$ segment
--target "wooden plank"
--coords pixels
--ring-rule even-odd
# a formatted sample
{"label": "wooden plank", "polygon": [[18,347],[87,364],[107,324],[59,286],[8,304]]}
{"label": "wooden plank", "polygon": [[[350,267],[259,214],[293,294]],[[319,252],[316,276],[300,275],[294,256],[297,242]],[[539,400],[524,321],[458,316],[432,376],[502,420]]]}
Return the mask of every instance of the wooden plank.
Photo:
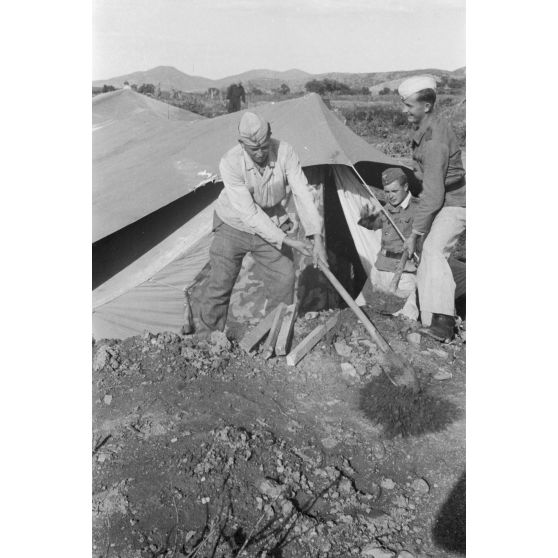
{"label": "wooden plank", "polygon": [[274,353],[278,356],[283,356],[287,354],[291,340],[297,313],[298,305],[292,304],[286,307],[286,309],[281,328],[278,335]]}
{"label": "wooden plank", "polygon": [[266,360],[270,358],[273,354],[278,334],[282,324],[284,314],[287,307],[284,303],[280,303],[277,308],[277,310],[268,336],[262,350],[263,358]]}
{"label": "wooden plank", "polygon": [[247,352],[250,352],[257,344],[270,330],[277,311],[279,306],[265,316],[259,324],[245,335],[238,345]]}
{"label": "wooden plank", "polygon": [[304,339],[287,355],[286,359],[289,366],[295,366],[337,323],[339,313],[334,315],[334,316],[327,320],[325,324],[318,326]]}

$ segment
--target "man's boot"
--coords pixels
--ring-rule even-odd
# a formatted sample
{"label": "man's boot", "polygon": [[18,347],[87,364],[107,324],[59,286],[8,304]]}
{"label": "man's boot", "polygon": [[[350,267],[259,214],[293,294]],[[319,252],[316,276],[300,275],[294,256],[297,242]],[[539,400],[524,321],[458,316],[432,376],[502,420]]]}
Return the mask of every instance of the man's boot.
{"label": "man's boot", "polygon": [[418,329],[418,331],[441,342],[451,341],[454,337],[455,317],[448,315],[433,313],[432,320],[430,327]]}

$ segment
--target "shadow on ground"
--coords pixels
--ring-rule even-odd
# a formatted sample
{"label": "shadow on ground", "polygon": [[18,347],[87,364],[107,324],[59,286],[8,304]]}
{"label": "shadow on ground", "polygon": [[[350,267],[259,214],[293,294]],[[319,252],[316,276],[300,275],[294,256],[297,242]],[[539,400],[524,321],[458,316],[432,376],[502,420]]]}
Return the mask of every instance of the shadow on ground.
{"label": "shadow on ground", "polygon": [[459,410],[452,402],[430,395],[423,387],[416,393],[409,389],[401,387],[396,387],[383,375],[363,386],[360,395],[360,408],[373,423],[383,427],[384,435],[388,438],[393,438],[399,435],[405,437],[414,436],[441,431],[461,416]]}
{"label": "shadow on ground", "polygon": [[439,512],[432,533],[435,544],[443,549],[465,555],[466,549],[466,474],[464,471],[459,480],[444,503]]}

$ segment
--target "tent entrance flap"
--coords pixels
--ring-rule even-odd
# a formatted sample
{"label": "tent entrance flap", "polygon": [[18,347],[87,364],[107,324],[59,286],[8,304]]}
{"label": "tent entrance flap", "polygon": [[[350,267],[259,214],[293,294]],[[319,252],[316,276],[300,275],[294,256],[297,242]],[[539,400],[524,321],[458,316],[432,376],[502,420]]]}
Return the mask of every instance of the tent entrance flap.
{"label": "tent entrance flap", "polygon": [[[350,225],[351,214],[347,220],[346,210],[343,206],[343,199],[340,193],[345,187],[345,174],[335,174],[336,165],[327,168],[324,195],[324,208],[325,238],[330,269],[353,298],[357,296],[366,280],[366,272],[362,264],[353,236]],[[333,308],[345,305],[338,293],[328,285],[328,307]]]}
{"label": "tent entrance flap", "polygon": [[[341,239],[344,245],[344,257],[349,259],[352,269],[352,281],[344,284],[342,279],[343,275],[338,275],[343,285],[354,298],[358,295],[366,280],[373,272],[376,259],[381,247],[381,231],[372,231],[358,225],[362,208],[369,204],[370,198],[351,168],[343,165],[332,165],[332,171],[334,187],[329,189],[335,193],[326,199],[326,223],[328,219],[327,202],[330,198],[330,208],[339,208],[329,215],[330,230],[334,228],[338,236],[337,228],[344,231]],[[343,244],[338,250],[343,250]],[[326,225],[326,235],[328,226]],[[332,248],[328,244],[328,249]]]}

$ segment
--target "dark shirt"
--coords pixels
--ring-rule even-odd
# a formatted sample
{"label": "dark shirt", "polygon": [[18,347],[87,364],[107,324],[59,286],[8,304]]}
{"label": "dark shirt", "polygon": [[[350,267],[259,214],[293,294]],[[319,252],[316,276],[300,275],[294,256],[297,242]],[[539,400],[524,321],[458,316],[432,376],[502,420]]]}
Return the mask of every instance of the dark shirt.
{"label": "dark shirt", "polygon": [[246,103],[245,95],[245,91],[242,85],[232,84],[228,87],[226,96],[227,100],[233,100],[237,102],[240,100],[245,103]]}
{"label": "dark shirt", "polygon": [[465,183],[465,172],[462,161],[460,148],[454,132],[449,123],[444,119],[433,114],[426,117],[412,139],[413,159],[416,163],[415,174],[418,180],[422,182],[422,191],[419,197],[420,201],[413,225],[413,230],[421,234],[427,233],[437,212],[443,207],[465,207],[466,192]]}
{"label": "dark shirt", "polygon": [[239,85],[238,88],[238,94],[242,101],[242,102],[246,103],[245,92],[245,91],[242,85]]}
{"label": "dark shirt", "polygon": [[[380,213],[372,216],[365,217],[359,220],[358,224],[372,230],[382,230],[381,245],[381,249],[375,264],[377,270],[394,272],[399,261],[403,251],[403,242],[393,226],[381,211]],[[400,205],[395,207],[388,203],[384,207],[389,213],[396,226],[407,239],[410,235],[413,228],[413,221],[419,206],[419,201],[411,196],[408,205],[404,208]],[[408,261],[404,271],[415,271],[415,267],[412,261]]]}

